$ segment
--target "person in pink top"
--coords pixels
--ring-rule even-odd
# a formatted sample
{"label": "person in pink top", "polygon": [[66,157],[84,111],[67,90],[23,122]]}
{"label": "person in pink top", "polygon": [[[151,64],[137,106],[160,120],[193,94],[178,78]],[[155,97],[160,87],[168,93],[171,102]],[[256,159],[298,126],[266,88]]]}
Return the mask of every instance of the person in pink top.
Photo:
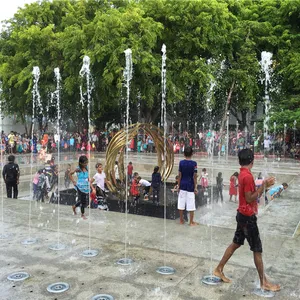
{"label": "person in pink top", "polygon": [[238,155],[240,167],[240,173],[238,178],[239,186],[239,204],[236,217],[237,225],[233,241],[228,247],[218,265],[214,271],[214,275],[218,277],[223,281],[227,283],[232,281],[224,275],[223,271],[224,267],[233,254],[240,246],[244,244],[244,240],[247,239],[250,249],[253,253],[255,265],[259,276],[261,289],[272,291],[280,291],[280,285],[273,284],[269,281],[268,281],[264,272],[264,267],[262,257],[262,245],[257,224],[257,217],[256,217],[258,210],[257,198],[262,195],[264,188],[268,188],[274,184],[275,180],[273,177],[265,179],[262,185],[256,190],[254,179],[251,170],[253,166],[254,155],[251,149],[242,149]]}

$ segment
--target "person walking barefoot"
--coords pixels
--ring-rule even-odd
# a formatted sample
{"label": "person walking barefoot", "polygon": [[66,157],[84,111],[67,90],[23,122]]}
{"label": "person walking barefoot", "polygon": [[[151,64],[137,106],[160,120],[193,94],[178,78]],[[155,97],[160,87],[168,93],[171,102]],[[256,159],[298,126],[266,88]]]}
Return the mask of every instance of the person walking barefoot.
{"label": "person walking barefoot", "polygon": [[218,277],[224,282],[228,283],[232,282],[229,278],[225,276],[223,270],[226,264],[233,254],[244,242],[246,238],[254,257],[254,262],[259,276],[261,289],[275,292],[280,290],[280,285],[270,283],[267,279],[264,270],[262,255],[262,245],[257,224],[257,217],[256,217],[258,210],[257,199],[262,195],[264,188],[268,188],[274,184],[275,180],[273,177],[265,179],[262,185],[256,190],[253,176],[250,172],[253,166],[254,155],[251,149],[242,149],[238,155],[240,167],[240,173],[238,177],[239,189],[239,204],[236,218],[237,222],[237,226],[233,241],[226,250],[221,260],[215,269],[213,274]]}
{"label": "person walking barefoot", "polygon": [[196,210],[195,201],[195,196],[198,192],[197,187],[197,163],[191,159],[193,154],[193,150],[190,146],[186,146],[184,150],[185,159],[180,161],[179,166],[179,173],[178,184],[179,188],[178,193],[178,208],[180,216],[180,224],[184,224],[184,218],[183,213],[185,209],[189,212],[190,218],[189,226],[194,226],[200,224],[194,221],[194,211]]}

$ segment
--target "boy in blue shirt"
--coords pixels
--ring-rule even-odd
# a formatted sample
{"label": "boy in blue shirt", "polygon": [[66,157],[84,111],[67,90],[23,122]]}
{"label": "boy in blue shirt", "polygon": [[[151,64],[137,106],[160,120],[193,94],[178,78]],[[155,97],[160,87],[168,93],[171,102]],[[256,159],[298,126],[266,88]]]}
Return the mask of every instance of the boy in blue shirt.
{"label": "boy in blue shirt", "polygon": [[184,224],[183,212],[186,208],[190,215],[190,221],[189,225],[191,226],[200,225],[196,222],[194,222],[194,211],[196,210],[195,203],[195,196],[198,192],[197,187],[197,163],[191,159],[193,154],[193,150],[190,146],[186,146],[184,150],[185,159],[180,161],[179,166],[179,173],[178,184],[179,188],[178,193],[178,208],[180,216],[180,224]]}
{"label": "boy in blue shirt", "polygon": [[282,185],[273,187],[273,188],[269,190],[269,193],[271,197],[271,199],[272,201],[275,197],[279,197],[282,191],[287,189],[288,188],[288,184],[286,183],[282,183]]}

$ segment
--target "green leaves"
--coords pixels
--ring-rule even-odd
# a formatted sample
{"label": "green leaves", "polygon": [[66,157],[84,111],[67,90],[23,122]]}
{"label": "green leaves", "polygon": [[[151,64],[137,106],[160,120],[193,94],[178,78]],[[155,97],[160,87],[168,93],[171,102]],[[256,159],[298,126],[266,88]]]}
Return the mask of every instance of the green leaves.
{"label": "green leaves", "polygon": [[[45,0],[40,3],[33,3],[18,11],[8,25],[8,29],[0,34],[0,78],[3,83],[3,96],[6,100],[5,110],[23,115],[31,113],[32,66],[39,66],[41,71],[40,92],[45,106],[48,101],[50,92],[55,89],[53,69],[59,66],[62,77],[62,100],[63,118],[82,119],[82,113],[74,103],[79,103],[79,72],[84,54],[91,58],[91,70],[95,83],[95,88],[93,94],[92,119],[101,122],[120,122],[124,109],[124,101],[123,72],[125,64],[124,50],[131,47],[134,68],[130,95],[132,122],[137,121],[137,102],[141,101],[141,116],[144,121],[157,122],[160,114],[161,92],[161,47],[164,42],[167,47],[167,94],[168,110],[173,114],[176,110],[176,121],[183,122],[192,117],[195,122],[202,123],[206,113],[207,99],[210,98],[211,113],[210,118],[216,122],[222,118],[225,110],[229,109],[239,118],[238,112],[254,111],[258,102],[263,100],[264,88],[260,80],[261,76],[260,57],[262,51],[271,51],[273,55],[273,85],[269,87],[274,115],[283,118],[283,122],[290,122],[290,118],[298,117],[298,105],[300,81],[300,33],[299,26],[300,0],[266,0],[262,1],[242,0],[154,0],[127,1],[91,0]],[[290,114],[283,113],[281,109],[294,112]],[[215,85],[214,89],[208,94],[211,85]],[[288,103],[297,103],[291,108]]]}

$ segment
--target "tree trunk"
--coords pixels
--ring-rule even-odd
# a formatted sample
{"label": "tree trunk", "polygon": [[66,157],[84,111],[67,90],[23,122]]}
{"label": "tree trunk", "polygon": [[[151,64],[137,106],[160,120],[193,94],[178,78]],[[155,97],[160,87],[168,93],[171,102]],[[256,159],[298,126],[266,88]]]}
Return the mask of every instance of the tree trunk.
{"label": "tree trunk", "polygon": [[229,91],[226,104],[224,114],[222,119],[220,132],[223,132],[223,128],[224,128],[227,117],[227,113],[231,99],[232,94],[235,86],[235,80],[233,80],[231,87]]}

